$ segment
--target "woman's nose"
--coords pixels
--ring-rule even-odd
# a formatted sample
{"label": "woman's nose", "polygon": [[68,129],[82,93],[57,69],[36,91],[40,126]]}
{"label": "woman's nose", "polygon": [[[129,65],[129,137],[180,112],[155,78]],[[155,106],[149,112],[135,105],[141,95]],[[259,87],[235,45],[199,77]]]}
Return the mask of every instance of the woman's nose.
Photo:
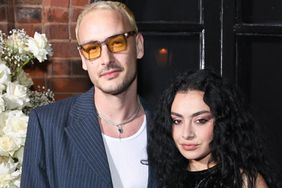
{"label": "woman's nose", "polygon": [[192,124],[189,120],[189,122],[185,122],[183,128],[182,134],[182,138],[187,139],[193,139],[195,137],[195,133],[192,126]]}

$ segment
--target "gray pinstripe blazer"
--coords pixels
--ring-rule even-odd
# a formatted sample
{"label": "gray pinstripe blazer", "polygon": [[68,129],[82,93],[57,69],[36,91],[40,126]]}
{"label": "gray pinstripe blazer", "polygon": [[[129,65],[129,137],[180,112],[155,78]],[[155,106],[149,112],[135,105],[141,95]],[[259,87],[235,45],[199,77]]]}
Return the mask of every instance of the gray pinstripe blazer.
{"label": "gray pinstripe blazer", "polygon": [[[94,88],[79,96],[70,98],[45,106],[37,108],[30,113],[27,136],[25,146],[23,168],[21,180],[21,188],[43,188],[47,187],[54,188],[112,188],[112,183],[111,176],[105,150],[97,117],[93,98]],[[148,188],[156,187],[156,183],[153,177],[152,169],[149,167],[149,173]],[[142,101],[148,121],[148,126],[150,123],[150,114]]]}

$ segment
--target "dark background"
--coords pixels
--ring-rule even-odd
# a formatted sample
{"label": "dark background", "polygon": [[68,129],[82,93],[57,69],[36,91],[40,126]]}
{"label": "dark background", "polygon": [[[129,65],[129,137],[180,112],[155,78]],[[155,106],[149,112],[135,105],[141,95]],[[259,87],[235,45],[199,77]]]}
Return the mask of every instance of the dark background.
{"label": "dark background", "polygon": [[273,166],[273,170],[282,178],[282,152],[281,148],[282,140],[282,61],[282,0],[276,0],[186,0],[142,0],[136,1],[124,0],[123,2],[129,6],[135,14],[138,22],[139,29],[145,36],[145,56],[139,63],[139,93],[152,103],[156,104],[163,89],[167,87],[177,74],[189,69],[211,68],[241,88],[260,127],[264,137],[266,152]]}

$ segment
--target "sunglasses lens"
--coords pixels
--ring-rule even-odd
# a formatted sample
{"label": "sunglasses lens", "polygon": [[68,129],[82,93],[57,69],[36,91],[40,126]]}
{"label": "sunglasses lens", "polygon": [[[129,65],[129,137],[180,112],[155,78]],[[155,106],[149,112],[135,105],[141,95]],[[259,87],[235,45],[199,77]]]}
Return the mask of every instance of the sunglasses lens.
{"label": "sunglasses lens", "polygon": [[89,60],[90,60],[100,57],[101,51],[100,45],[99,44],[95,42],[96,43],[89,43],[82,46],[82,52],[85,57]]}
{"label": "sunglasses lens", "polygon": [[85,58],[89,60],[93,60],[100,57],[101,55],[101,45],[104,43],[106,43],[109,50],[113,53],[117,53],[123,51],[127,49],[127,37],[130,36],[129,33],[125,33],[123,34],[122,34],[114,36],[108,38],[103,42],[90,42],[86,44],[80,46],[81,51]]}
{"label": "sunglasses lens", "polygon": [[114,53],[119,52],[126,50],[127,46],[127,41],[124,35],[119,35],[108,39],[107,44],[108,47],[110,51]]}

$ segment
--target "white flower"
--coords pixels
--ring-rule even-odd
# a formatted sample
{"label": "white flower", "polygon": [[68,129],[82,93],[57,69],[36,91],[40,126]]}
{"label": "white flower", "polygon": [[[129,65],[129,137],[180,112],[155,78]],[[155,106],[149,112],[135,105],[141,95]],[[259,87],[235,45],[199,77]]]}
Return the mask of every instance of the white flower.
{"label": "white flower", "polygon": [[28,121],[28,113],[35,107],[50,103],[53,101],[53,96],[51,91],[33,91],[30,89],[33,84],[32,80],[29,76],[22,68],[36,59],[40,62],[42,62],[52,55],[52,51],[51,46],[48,42],[45,34],[35,33],[33,38],[27,35],[23,29],[12,29],[8,35],[0,31],[0,188],[20,188],[20,180],[23,158],[24,145],[26,136]]}
{"label": "white flower", "polygon": [[29,75],[23,70],[21,69],[18,73],[17,77],[16,79],[18,83],[27,87],[28,88],[32,86],[33,84],[33,82]]}
{"label": "white flower", "polygon": [[28,36],[27,36],[25,31],[23,30],[19,30],[13,29],[8,37],[6,42],[7,46],[14,50],[16,50],[21,57],[21,54],[26,54],[28,53],[28,49],[27,45],[28,41]]}
{"label": "white flower", "polygon": [[0,113],[0,136],[1,136],[4,134],[3,131],[4,126],[5,128],[6,122],[7,117],[5,112],[1,112],[3,113]]}
{"label": "white flower", "polygon": [[3,129],[3,133],[13,139],[14,141],[19,147],[24,145],[27,128],[28,120],[28,116],[25,115],[22,111],[18,110],[14,110],[14,111],[5,112],[7,113],[7,118],[5,124],[6,125]]}
{"label": "white flower", "polygon": [[4,84],[9,81],[10,81],[10,75],[11,73],[9,67],[8,68],[5,64],[1,63],[0,64],[0,84]]}
{"label": "white flower", "polygon": [[6,85],[4,84],[0,84],[0,94],[3,94],[4,93],[6,89]]}
{"label": "white flower", "polygon": [[0,163],[0,187],[3,188],[14,188],[19,187],[20,176],[21,170],[16,170],[18,166],[18,164],[13,162],[12,160],[7,161],[9,162],[4,162]]}
{"label": "white flower", "polygon": [[19,164],[22,164],[23,163],[23,159],[24,147],[22,147],[14,153],[14,157],[18,159]]}
{"label": "white flower", "polygon": [[36,32],[35,31],[34,38],[30,37],[28,41],[28,45],[29,49],[32,53],[39,61],[40,62],[44,62],[42,61],[47,60],[47,55],[51,56],[52,54],[51,46],[48,42],[45,34],[41,34]]}
{"label": "white flower", "polygon": [[16,83],[14,82],[8,82],[7,87],[7,91],[4,95],[4,99],[7,104],[7,108],[10,109],[22,109],[27,103],[28,105],[29,100],[30,100],[27,94],[27,87],[24,86]]}
{"label": "white flower", "polygon": [[14,139],[6,135],[4,135],[0,137],[0,155],[3,156],[8,156],[13,155],[15,151],[19,149],[19,147],[14,141]]}
{"label": "white flower", "polygon": [[4,47],[4,35],[5,35],[0,29],[0,52],[2,52]]}
{"label": "white flower", "polygon": [[5,111],[5,107],[6,109],[5,104],[5,103],[2,97],[4,96],[0,95],[0,114]]}

